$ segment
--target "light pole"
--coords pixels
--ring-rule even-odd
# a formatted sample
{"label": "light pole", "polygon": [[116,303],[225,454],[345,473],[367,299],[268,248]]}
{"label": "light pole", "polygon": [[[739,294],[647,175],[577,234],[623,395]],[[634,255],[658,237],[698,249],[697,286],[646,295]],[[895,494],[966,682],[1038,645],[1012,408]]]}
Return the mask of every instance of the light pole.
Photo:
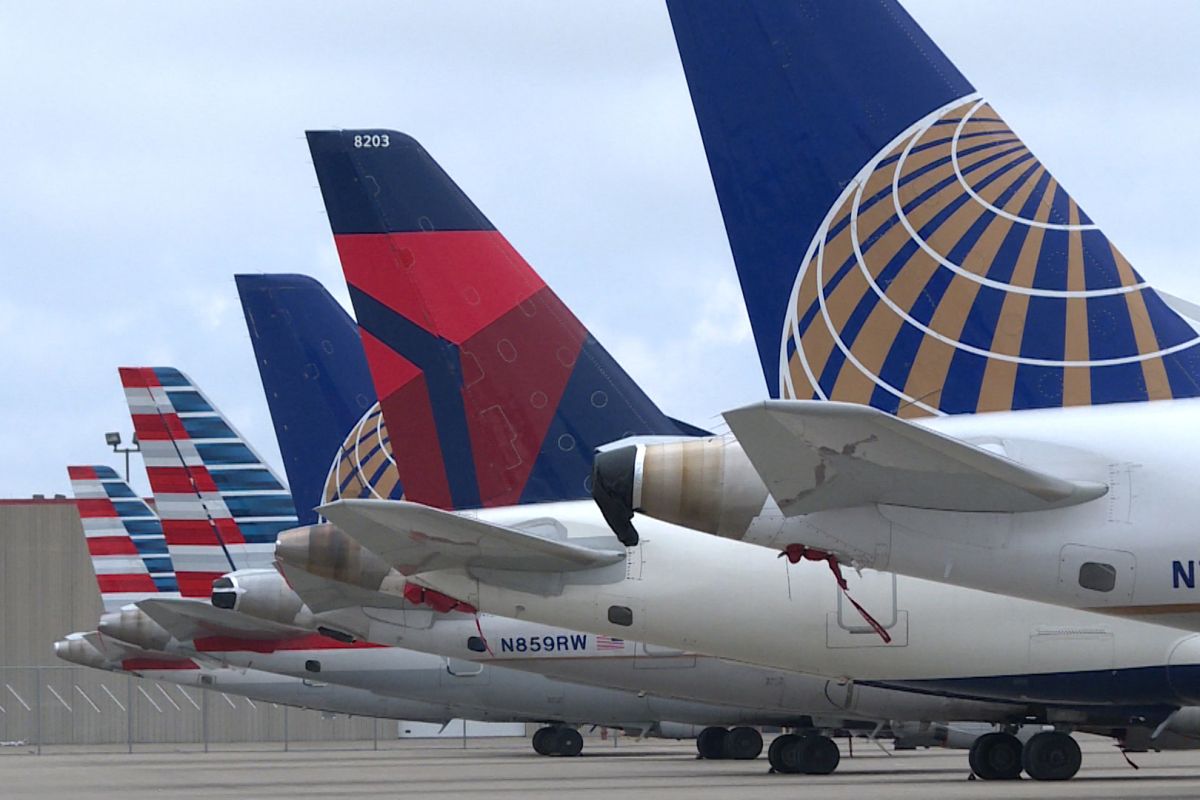
{"label": "light pole", "polygon": [[130,481],[130,452],[140,452],[140,444],[138,440],[136,432],[132,435],[132,442],[130,446],[120,447],[122,439],[120,432],[107,432],[105,436],[106,443],[111,447],[114,453],[123,453],[125,457],[125,479],[127,483]]}

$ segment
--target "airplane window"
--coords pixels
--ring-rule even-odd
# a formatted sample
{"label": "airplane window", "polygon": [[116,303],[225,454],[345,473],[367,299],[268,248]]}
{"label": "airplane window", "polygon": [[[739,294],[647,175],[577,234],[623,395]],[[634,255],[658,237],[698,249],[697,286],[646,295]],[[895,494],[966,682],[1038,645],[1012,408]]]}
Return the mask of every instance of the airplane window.
{"label": "airplane window", "polygon": [[1081,587],[1100,592],[1108,592],[1114,589],[1116,581],[1116,570],[1114,566],[1106,563],[1086,562],[1080,566],[1078,581]]}
{"label": "airplane window", "polygon": [[608,621],[614,624],[624,626],[631,626],[633,621],[633,614],[631,609],[627,607],[614,605],[609,607],[607,615]]}
{"label": "airplane window", "polygon": [[321,673],[321,665],[319,660],[311,659],[305,661],[305,670],[312,673]]}
{"label": "airplane window", "polygon": [[486,645],[482,638],[478,636],[470,636],[467,641],[467,647],[470,651],[479,653],[486,652]]}

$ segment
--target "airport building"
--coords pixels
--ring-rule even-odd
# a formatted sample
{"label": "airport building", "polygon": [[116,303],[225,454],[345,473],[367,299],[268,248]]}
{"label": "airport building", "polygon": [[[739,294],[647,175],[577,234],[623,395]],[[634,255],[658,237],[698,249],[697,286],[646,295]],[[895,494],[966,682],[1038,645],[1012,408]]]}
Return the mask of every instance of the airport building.
{"label": "airport building", "polygon": [[177,686],[67,664],[54,656],[53,642],[71,632],[93,630],[103,609],[75,504],[70,498],[0,500],[0,675],[0,745],[17,750],[36,750],[42,745],[82,744],[121,747],[156,744],[262,742],[347,741],[365,742],[404,735],[406,727],[393,721],[328,715],[315,711],[284,707],[217,692]]}

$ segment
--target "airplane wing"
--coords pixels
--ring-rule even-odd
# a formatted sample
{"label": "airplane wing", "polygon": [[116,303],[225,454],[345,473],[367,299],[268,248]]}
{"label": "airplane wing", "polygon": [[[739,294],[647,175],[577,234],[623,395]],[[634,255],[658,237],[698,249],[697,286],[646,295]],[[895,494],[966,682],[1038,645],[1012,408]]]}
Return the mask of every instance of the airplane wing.
{"label": "airplane wing", "polygon": [[406,575],[435,570],[468,567],[525,572],[556,572],[584,570],[616,563],[625,557],[624,550],[594,548],[550,538],[532,531],[495,525],[467,516],[443,511],[411,502],[363,499],[338,500],[319,508],[320,513],[365,547]]}
{"label": "airplane wing", "polygon": [[150,598],[137,602],[137,606],[179,641],[190,641],[197,638],[217,636],[256,640],[279,640],[308,635],[311,631],[259,619],[217,608],[206,603],[187,599],[165,598]]}
{"label": "airplane wing", "polygon": [[1047,510],[1080,504],[1103,496],[1107,490],[1105,484],[1067,480],[1037,471],[997,454],[890,415],[868,406],[828,401],[769,401],[726,412],[724,417],[781,510],[787,516],[872,504],[885,504],[935,510],[974,512],[1017,512]]}

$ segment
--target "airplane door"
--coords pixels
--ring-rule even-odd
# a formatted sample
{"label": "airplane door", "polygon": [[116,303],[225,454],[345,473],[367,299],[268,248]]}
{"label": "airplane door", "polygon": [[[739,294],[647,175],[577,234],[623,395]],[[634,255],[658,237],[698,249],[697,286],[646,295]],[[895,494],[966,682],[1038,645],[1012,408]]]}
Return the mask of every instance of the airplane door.
{"label": "airplane door", "polygon": [[1069,544],[1061,548],[1058,583],[1060,592],[1067,598],[1091,605],[1096,603],[1111,604],[1123,604],[1132,601],[1136,571],[1136,557],[1131,552]]}

